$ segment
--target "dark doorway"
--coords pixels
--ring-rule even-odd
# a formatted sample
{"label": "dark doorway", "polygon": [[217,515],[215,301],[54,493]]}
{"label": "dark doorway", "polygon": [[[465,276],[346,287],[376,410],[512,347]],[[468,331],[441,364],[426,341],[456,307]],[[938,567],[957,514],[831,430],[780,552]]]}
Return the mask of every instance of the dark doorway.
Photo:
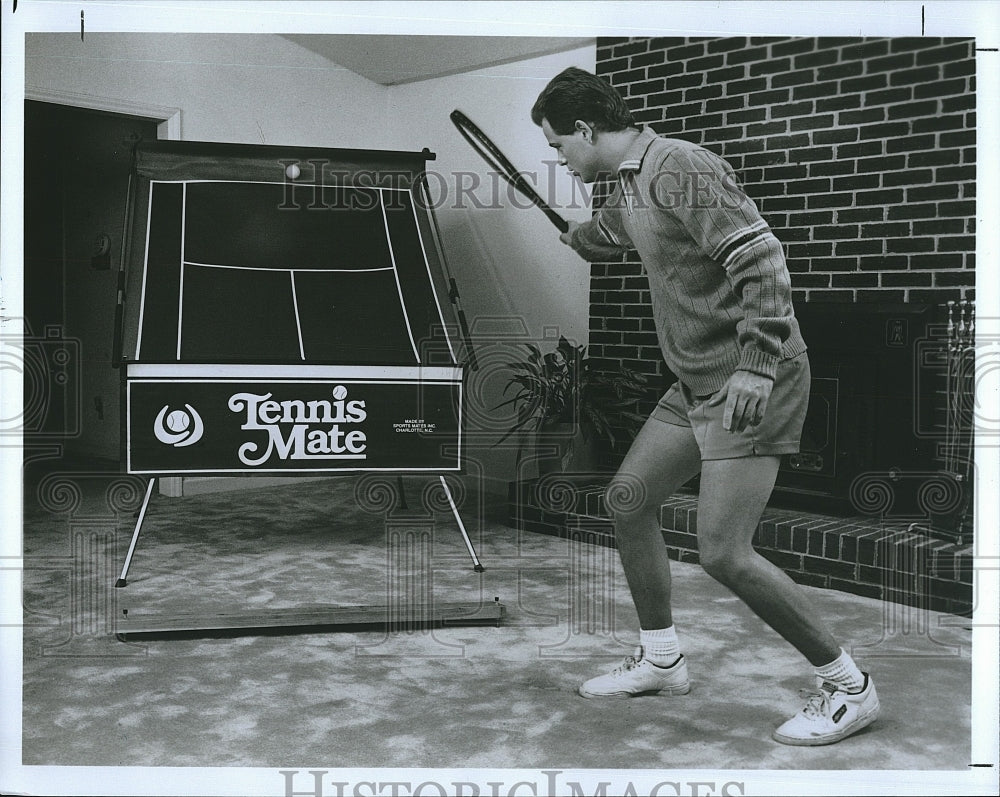
{"label": "dark doorway", "polygon": [[115,311],[128,178],[133,145],[139,140],[156,138],[158,121],[29,100],[25,104],[24,304],[25,368],[24,423],[26,448],[41,447],[75,460],[117,460],[119,455],[119,375],[112,362]]}

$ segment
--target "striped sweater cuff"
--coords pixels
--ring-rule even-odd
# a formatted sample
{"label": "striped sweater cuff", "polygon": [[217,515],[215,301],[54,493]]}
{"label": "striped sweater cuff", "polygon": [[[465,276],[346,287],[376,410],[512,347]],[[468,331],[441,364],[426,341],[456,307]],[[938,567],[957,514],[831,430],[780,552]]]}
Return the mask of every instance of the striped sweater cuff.
{"label": "striped sweater cuff", "polygon": [[755,373],[772,379],[776,377],[777,366],[779,358],[754,347],[747,347],[742,350],[740,361],[736,369]]}
{"label": "striped sweater cuff", "polygon": [[576,227],[571,237],[571,247],[583,258],[594,262],[601,261],[620,260],[625,250],[619,243],[617,237],[609,235],[609,232],[599,219],[595,218]]}

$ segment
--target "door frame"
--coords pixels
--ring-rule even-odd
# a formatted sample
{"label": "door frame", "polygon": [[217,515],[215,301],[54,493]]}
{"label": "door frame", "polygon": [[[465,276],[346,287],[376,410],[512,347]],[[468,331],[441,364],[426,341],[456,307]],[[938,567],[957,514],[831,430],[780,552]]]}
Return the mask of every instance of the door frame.
{"label": "door frame", "polygon": [[[157,121],[157,138],[161,140],[180,140],[182,133],[182,109],[174,107],[140,103],[95,95],[88,95],[26,87],[24,100],[35,101],[144,118]],[[174,497],[227,490],[276,485],[287,483],[287,479],[280,477],[253,476],[232,478],[218,477],[187,478],[182,476],[158,477],[159,494]],[[319,480],[330,476],[301,476],[294,481]]]}
{"label": "door frame", "polygon": [[157,138],[163,140],[179,140],[181,136],[181,124],[182,112],[180,108],[140,103],[95,95],[88,95],[26,87],[24,99],[29,100],[145,118],[157,121]]}
{"label": "door frame", "polygon": [[[157,138],[161,140],[180,140],[182,131],[181,123],[182,113],[181,108],[140,103],[96,95],[85,95],[68,92],[26,87],[24,99],[58,105],[119,114],[153,120],[157,122]],[[174,497],[184,495],[183,477],[168,477],[158,480],[161,494]]]}

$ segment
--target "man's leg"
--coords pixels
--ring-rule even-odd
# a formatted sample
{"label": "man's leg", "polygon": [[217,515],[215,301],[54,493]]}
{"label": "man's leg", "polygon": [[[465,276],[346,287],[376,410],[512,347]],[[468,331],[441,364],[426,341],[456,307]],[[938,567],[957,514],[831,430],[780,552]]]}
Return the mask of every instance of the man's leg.
{"label": "man's leg", "polygon": [[838,646],[803,591],[786,574],[752,549],[752,538],[775,481],[780,457],[754,457],[703,462],[698,518],[698,534],[701,563],[707,572],[737,594],[754,612],[797,649],[815,666],[820,688],[808,698],[805,708],[774,731],[773,738],[790,745],[818,745],[834,743],[864,728],[877,718],[880,708],[877,693],[868,675],[860,671],[849,655]]}
{"label": "man's leg", "polygon": [[626,697],[645,693],[686,694],[690,689],[686,663],[680,651],[671,616],[670,567],[659,523],[659,511],[662,501],[697,473],[700,467],[700,454],[690,427],[666,422],[654,417],[641,430],[607,491],[607,504],[616,521],[615,533],[616,543],[640,622],[640,653],[609,673],[590,679],[579,687],[579,694],[589,698]]}
{"label": "man's leg", "polygon": [[698,511],[698,543],[701,564],[707,572],[734,592],[762,619],[797,649],[815,666],[825,665],[839,657],[841,649],[809,602],[805,593],[789,576],[754,550],[752,540],[776,479],[780,458],[775,455],[709,461],[703,463]]}
{"label": "man's leg", "polygon": [[669,424],[651,417],[640,431],[607,491],[607,503],[614,517],[616,543],[641,627],[645,629],[661,629],[672,625],[670,594],[670,565],[660,528],[659,513],[662,502],[698,473],[701,466],[699,450],[690,428]]}

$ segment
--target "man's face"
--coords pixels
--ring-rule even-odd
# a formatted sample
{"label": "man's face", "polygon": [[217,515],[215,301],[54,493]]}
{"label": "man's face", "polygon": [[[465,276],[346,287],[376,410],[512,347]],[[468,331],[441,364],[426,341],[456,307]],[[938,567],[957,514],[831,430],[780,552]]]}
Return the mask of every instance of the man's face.
{"label": "man's face", "polygon": [[553,130],[546,119],[543,118],[541,127],[544,134],[551,147],[556,151],[559,164],[567,167],[571,173],[586,183],[594,182],[597,178],[598,173],[597,154],[593,142],[592,133],[589,128],[577,129],[572,133],[567,135],[560,135]]}

